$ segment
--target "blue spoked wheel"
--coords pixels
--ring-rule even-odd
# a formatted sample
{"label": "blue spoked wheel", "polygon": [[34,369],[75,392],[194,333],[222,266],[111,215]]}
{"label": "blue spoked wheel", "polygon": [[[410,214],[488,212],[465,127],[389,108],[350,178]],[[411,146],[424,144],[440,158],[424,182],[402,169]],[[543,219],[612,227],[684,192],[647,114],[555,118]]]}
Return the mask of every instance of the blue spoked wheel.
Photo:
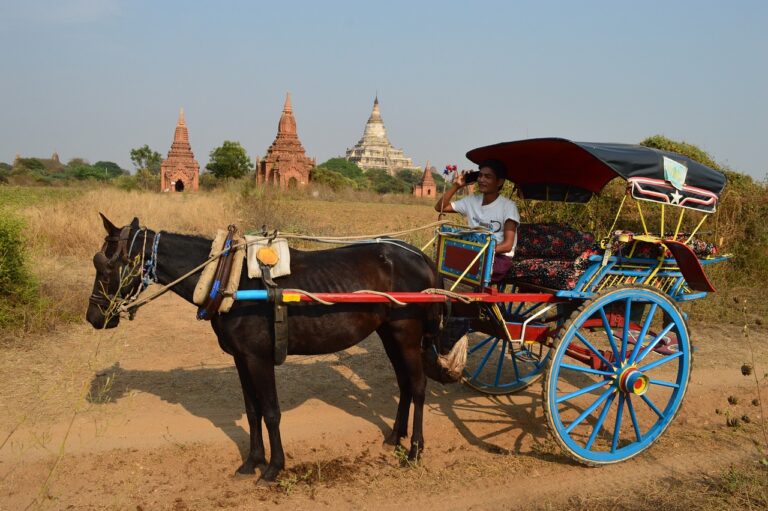
{"label": "blue spoked wheel", "polygon": [[[522,390],[541,378],[548,358],[549,348],[539,343],[527,344],[511,343],[505,338],[473,331],[469,336],[467,364],[464,370],[464,382],[469,386],[483,393],[497,395],[513,393]],[[544,304],[520,303],[511,303],[502,311],[505,318],[517,321],[536,313]]]}
{"label": "blue spoked wheel", "polygon": [[[675,304],[665,295],[652,288],[643,286],[622,286],[604,291],[583,303],[572,315],[555,341],[544,387],[544,411],[554,436],[566,453],[578,462],[589,465],[599,465],[619,462],[631,458],[651,446],[666,429],[680,408],[690,376],[692,354],[685,320]],[[673,350],[664,345],[671,337],[677,341]]]}

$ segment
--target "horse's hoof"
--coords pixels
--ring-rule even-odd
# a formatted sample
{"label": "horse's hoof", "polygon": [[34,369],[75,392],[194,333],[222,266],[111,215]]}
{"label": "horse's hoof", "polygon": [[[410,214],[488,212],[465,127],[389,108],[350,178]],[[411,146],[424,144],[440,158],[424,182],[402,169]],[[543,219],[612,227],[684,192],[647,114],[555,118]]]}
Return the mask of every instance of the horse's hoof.
{"label": "horse's hoof", "polygon": [[386,445],[395,446],[402,445],[400,441],[402,437],[401,437],[397,434],[393,432],[384,439],[384,444]]}
{"label": "horse's hoof", "polygon": [[259,483],[276,484],[277,475],[280,473],[281,469],[276,468],[267,466],[262,472],[261,478],[259,479]]}
{"label": "horse's hoof", "polygon": [[418,462],[422,456],[423,451],[423,447],[417,444],[412,446],[409,452],[408,457],[408,461],[412,463]]}
{"label": "horse's hoof", "polygon": [[256,486],[260,487],[271,488],[277,486],[278,483],[275,481],[270,481],[262,479],[260,479],[256,482]]}

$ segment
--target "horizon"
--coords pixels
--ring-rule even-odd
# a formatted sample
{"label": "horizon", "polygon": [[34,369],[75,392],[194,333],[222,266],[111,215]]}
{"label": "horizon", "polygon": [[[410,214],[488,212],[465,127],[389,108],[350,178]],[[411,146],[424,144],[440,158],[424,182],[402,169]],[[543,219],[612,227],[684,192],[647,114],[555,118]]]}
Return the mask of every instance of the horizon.
{"label": "horizon", "polygon": [[389,141],[422,169],[428,161],[439,170],[448,163],[467,169],[472,165],[463,155],[471,148],[509,140],[554,136],[582,141],[636,143],[656,134],[697,145],[724,166],[762,180],[768,173],[768,156],[761,149],[761,138],[768,134],[768,67],[760,64],[768,53],[768,4],[748,0],[722,5],[716,2],[649,2],[641,8],[605,1],[569,2],[423,2],[413,5],[398,0],[385,5],[342,2],[257,5],[237,0],[219,4],[171,2],[159,4],[113,0],[38,0],[0,7],[0,63],[6,74],[0,84],[0,162],[12,163],[15,156],[47,158],[56,151],[63,163],[79,156],[90,161],[112,161],[133,172],[129,151],[146,144],[166,158],[181,107],[184,111],[192,149],[203,170],[213,149],[227,140],[239,141],[252,161],[263,156],[275,137],[286,93],[290,91],[299,137],[308,155],[320,163],[343,154],[359,140],[377,94]]}

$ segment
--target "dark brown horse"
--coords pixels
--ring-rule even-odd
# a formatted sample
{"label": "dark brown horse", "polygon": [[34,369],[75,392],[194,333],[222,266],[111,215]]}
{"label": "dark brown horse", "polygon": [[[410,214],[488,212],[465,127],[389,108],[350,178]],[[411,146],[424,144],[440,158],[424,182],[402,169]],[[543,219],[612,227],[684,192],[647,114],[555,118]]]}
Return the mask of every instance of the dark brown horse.
{"label": "dark brown horse", "polygon": [[[424,445],[422,428],[426,381],[422,355],[422,337],[428,345],[438,332],[439,305],[411,304],[401,308],[386,304],[338,304],[331,306],[303,302],[289,307],[288,332],[288,353],[298,355],[324,354],[340,351],[359,343],[373,332],[378,332],[395,372],[401,394],[392,432],[385,441],[396,445],[407,435],[410,404],[414,404],[410,459],[416,459]],[[250,432],[250,451],[237,473],[253,474],[258,466],[263,480],[273,481],[285,464],[279,428],[281,413],[276,389],[272,322],[273,308],[270,303],[237,301],[229,313],[215,315],[210,321],[222,349],[233,356],[242,387]],[[143,274],[156,272],[156,283],[168,284],[207,260],[212,241],[201,237],[140,229],[138,219],[120,229],[102,215],[107,235],[104,246],[95,256],[96,277],[86,319],[96,328],[112,328],[118,325],[120,316],[105,314],[110,303],[140,291]],[[361,244],[327,250],[308,252],[291,250],[291,275],[278,279],[279,286],[318,292],[347,292],[365,289],[381,291],[416,291],[441,286],[441,281],[431,260],[408,244],[394,242]],[[200,274],[195,274],[172,287],[173,291],[190,303]],[[250,280],[244,270],[239,289],[262,288],[260,280]],[[268,431],[271,456],[267,466],[262,433],[262,418]],[[135,261],[155,261],[155,267],[144,269]]]}

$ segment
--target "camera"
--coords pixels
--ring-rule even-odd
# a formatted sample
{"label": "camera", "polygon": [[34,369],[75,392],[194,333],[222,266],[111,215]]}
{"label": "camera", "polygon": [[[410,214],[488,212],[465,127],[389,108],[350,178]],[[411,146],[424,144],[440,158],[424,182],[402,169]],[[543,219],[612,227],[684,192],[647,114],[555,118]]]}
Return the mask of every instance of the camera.
{"label": "camera", "polygon": [[473,183],[477,181],[480,173],[479,169],[478,171],[474,171],[466,173],[464,177],[464,181],[468,184]]}

